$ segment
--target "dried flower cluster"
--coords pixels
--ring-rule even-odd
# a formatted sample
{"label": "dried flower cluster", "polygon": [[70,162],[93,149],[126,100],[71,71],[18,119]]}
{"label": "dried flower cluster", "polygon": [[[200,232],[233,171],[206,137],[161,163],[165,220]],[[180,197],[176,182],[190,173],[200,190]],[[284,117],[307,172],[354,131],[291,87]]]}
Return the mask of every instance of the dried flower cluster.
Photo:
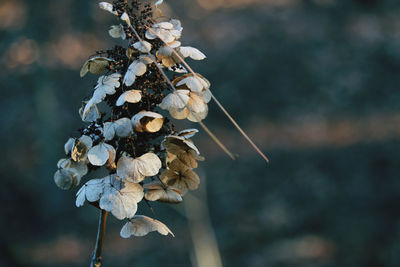
{"label": "dried flower cluster", "polygon": [[[157,201],[171,203],[179,203],[187,192],[198,188],[200,181],[198,176],[193,170],[198,167],[198,161],[204,160],[191,139],[198,131],[194,129],[176,131],[174,126],[166,116],[159,113],[167,109],[171,117],[198,122],[205,118],[208,112],[207,103],[211,100],[210,83],[199,74],[187,73],[186,68],[181,65],[181,59],[186,58],[201,60],[205,58],[204,54],[195,48],[181,45],[180,39],[183,29],[179,20],[173,19],[161,22],[157,22],[150,4],[142,4],[137,1],[118,0],[111,3],[103,2],[99,4],[100,8],[109,12],[119,19],[119,25],[112,25],[109,31],[111,37],[126,40],[126,47],[116,46],[112,49],[98,52],[85,62],[80,72],[81,78],[89,73],[100,75],[91,96],[84,102],[78,113],[87,126],[79,130],[81,135],[68,140],[64,146],[67,157],[58,161],[58,169],[54,176],[55,183],[62,189],[71,189],[79,186],[86,175],[92,171],[101,168],[108,170],[108,175],[103,178],[87,180],[76,193],[76,206],[81,207],[86,200],[93,205],[113,214],[116,218],[127,221],[121,231],[121,237],[143,236],[152,231],[165,235],[173,233],[162,223],[146,216],[136,214],[138,203],[142,201]],[[164,71],[171,76],[171,83],[167,80]]]}

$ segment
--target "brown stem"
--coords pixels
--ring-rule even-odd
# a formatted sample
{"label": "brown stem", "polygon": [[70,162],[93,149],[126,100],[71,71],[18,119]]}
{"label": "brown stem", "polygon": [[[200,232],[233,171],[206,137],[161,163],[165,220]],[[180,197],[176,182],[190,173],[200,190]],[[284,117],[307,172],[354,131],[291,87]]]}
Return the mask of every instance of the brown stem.
{"label": "brown stem", "polygon": [[93,257],[91,262],[90,267],[100,267],[101,265],[102,260],[102,256],[101,256],[104,238],[108,213],[107,211],[101,210],[100,216],[99,218],[99,222],[97,235],[96,244]]}

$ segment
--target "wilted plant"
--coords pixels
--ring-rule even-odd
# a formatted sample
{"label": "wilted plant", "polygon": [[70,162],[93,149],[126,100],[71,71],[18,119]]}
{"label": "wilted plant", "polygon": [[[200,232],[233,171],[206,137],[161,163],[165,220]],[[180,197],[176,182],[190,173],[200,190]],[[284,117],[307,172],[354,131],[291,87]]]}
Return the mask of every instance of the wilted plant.
{"label": "wilted plant", "polygon": [[[186,119],[199,123],[206,131],[227,153],[233,157],[229,152],[201,121],[208,115],[208,102],[213,98],[208,80],[191,69],[184,59],[202,60],[206,56],[196,48],[181,45],[179,40],[183,29],[179,20],[157,21],[153,14],[154,8],[149,4],[143,4],[138,1],[117,0],[112,3],[103,2],[99,3],[100,8],[109,12],[120,19],[120,24],[111,26],[108,34],[114,38],[120,38],[127,41],[126,47],[116,45],[113,49],[97,52],[86,61],[80,72],[81,78],[88,73],[100,75],[91,97],[83,103],[79,113],[83,121],[88,125],[80,130],[80,136],[68,140],[65,145],[65,154],[70,157],[59,160],[58,169],[54,176],[55,183],[62,189],[72,189],[81,184],[82,178],[90,172],[99,168],[107,169],[109,174],[104,178],[88,180],[76,193],[76,206],[80,207],[86,201],[101,210],[96,247],[91,266],[101,266],[101,251],[107,215],[110,211],[117,219],[126,220],[120,234],[124,239],[133,236],[143,236],[152,231],[157,231],[163,235],[173,234],[166,225],[149,217],[136,214],[138,202],[155,201],[173,203],[179,203],[187,192],[198,188],[200,180],[194,170],[203,158],[191,139],[199,130],[193,129],[178,131],[168,118],[157,112],[167,110],[173,119]],[[160,12],[157,7],[163,0],[159,0],[155,5],[156,14]],[[226,113],[236,126],[242,131],[230,116]]]}

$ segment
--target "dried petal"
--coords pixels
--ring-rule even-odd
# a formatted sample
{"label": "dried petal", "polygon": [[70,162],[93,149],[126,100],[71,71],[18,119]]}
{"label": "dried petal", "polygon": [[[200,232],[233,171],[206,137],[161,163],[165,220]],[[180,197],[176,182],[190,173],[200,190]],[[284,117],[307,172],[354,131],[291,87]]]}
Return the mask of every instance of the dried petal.
{"label": "dried petal", "polygon": [[153,153],[149,152],[139,157],[134,159],[129,157],[121,157],[117,164],[117,175],[122,179],[136,183],[138,183],[144,180],[146,176],[152,176],[157,175],[162,165],[161,161],[158,156]]}
{"label": "dried petal", "polygon": [[189,90],[177,90],[169,94],[162,100],[161,104],[159,104],[160,108],[165,109],[163,110],[168,110],[172,107],[173,108],[184,108],[189,100]]}
{"label": "dried petal", "polygon": [[132,117],[132,123],[135,127],[136,132],[156,132],[160,130],[163,124],[163,116],[160,114],[154,112],[146,111],[141,111]]}
{"label": "dried petal", "polygon": [[112,25],[109,31],[109,35],[114,38],[120,38],[124,40],[126,39],[126,34],[124,29],[122,25],[121,24],[119,25]]}
{"label": "dried petal", "polygon": [[93,57],[85,62],[80,72],[80,76],[83,77],[89,72],[91,72],[93,74],[100,74],[107,70],[108,67],[113,60],[109,58],[103,57]]}
{"label": "dried petal", "polygon": [[99,202],[100,208],[110,212],[118,219],[120,220],[134,216],[137,210],[137,203],[141,201],[144,195],[142,186],[138,184],[133,183],[119,180],[112,177],[110,186],[105,187],[104,192]]}
{"label": "dried petal", "polygon": [[146,41],[142,40],[142,41],[135,42],[132,46],[137,50],[143,53],[147,53],[151,51],[152,47],[150,43]]}
{"label": "dried petal", "polygon": [[183,200],[181,196],[179,191],[170,187],[168,187],[164,188],[164,185],[160,182],[156,182],[154,183],[144,184],[144,188],[149,190],[145,193],[145,198],[150,201],[156,201],[168,203],[179,203]]}
{"label": "dried petal", "polygon": [[141,61],[139,60],[134,60],[128,68],[123,81],[125,85],[130,86],[135,82],[136,76],[140,76],[144,74],[147,70],[147,68],[145,64]]}
{"label": "dried petal", "polygon": [[139,90],[129,90],[120,95],[120,96],[116,102],[116,106],[122,106],[125,102],[132,103],[136,103],[140,101],[142,97],[141,91]]}
{"label": "dried petal", "polygon": [[135,215],[122,228],[120,233],[121,237],[126,238],[128,238],[133,235],[136,236],[144,236],[148,234],[149,232],[156,231],[160,233],[162,235],[166,235],[171,234],[173,237],[174,235],[166,225],[159,221],[143,215]]}
{"label": "dried petal", "polygon": [[90,163],[95,166],[102,166],[109,160],[110,156],[110,155],[114,155],[114,159],[115,157],[115,148],[110,145],[102,142],[95,146],[90,149],[88,153],[88,158]]}
{"label": "dried petal", "polygon": [[124,21],[129,25],[131,25],[130,19],[127,13],[125,12],[121,15],[120,19],[123,21]]}
{"label": "dried petal", "polygon": [[106,141],[112,140],[114,138],[115,134],[114,123],[112,122],[105,122],[103,126],[103,135]]}
{"label": "dried petal", "polygon": [[121,118],[113,123],[115,131],[115,134],[120,137],[127,137],[131,135],[133,131],[132,124],[129,118]]}
{"label": "dried petal", "polygon": [[79,138],[79,139],[75,141],[74,146],[71,153],[71,158],[75,161],[77,162],[86,160],[87,156],[87,153],[92,146],[92,140],[89,136],[83,135]]}
{"label": "dried petal", "polygon": [[202,52],[195,48],[187,46],[188,47],[184,47],[182,45],[179,49],[180,53],[185,57],[189,57],[195,60],[202,60],[207,57],[202,53]]}
{"label": "dried petal", "polygon": [[66,143],[65,142],[64,149],[67,156],[70,152],[71,153],[72,150],[74,146],[75,140],[75,138],[69,138]]}
{"label": "dried petal", "polygon": [[100,2],[99,5],[100,8],[111,13],[115,15],[118,15],[117,11],[113,10],[113,5],[107,2]]}

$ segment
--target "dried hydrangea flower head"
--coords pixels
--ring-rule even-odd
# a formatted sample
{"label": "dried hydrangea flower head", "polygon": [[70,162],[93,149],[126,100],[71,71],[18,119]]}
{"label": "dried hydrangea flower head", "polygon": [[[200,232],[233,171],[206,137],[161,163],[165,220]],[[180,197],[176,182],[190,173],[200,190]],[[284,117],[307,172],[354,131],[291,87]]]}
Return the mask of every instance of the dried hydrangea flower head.
{"label": "dried hydrangea flower head", "polygon": [[[116,25],[111,25],[108,32],[111,37],[125,40],[125,46],[116,45],[112,49],[97,52],[84,63],[80,73],[81,78],[91,73],[100,76],[89,97],[84,102],[78,113],[86,126],[79,130],[81,135],[67,140],[64,147],[67,157],[58,162],[54,180],[58,187],[65,190],[81,186],[76,195],[76,207],[82,206],[86,201],[101,210],[98,238],[91,266],[101,266],[101,244],[103,239],[106,219],[109,212],[120,220],[126,220],[121,230],[121,237],[143,236],[155,230],[163,235],[173,234],[164,224],[156,220],[136,213],[139,203],[156,201],[170,203],[178,203],[182,201],[185,194],[198,188],[200,180],[194,169],[198,167],[198,161],[205,160],[191,139],[199,130],[193,129],[177,131],[168,116],[178,120],[185,119],[198,123],[233,159],[232,155],[201,121],[208,115],[208,104],[212,98],[220,105],[210,91],[210,82],[200,74],[193,72],[185,59],[202,60],[207,56],[197,49],[189,46],[182,46],[180,40],[183,29],[179,20],[175,19],[161,21],[152,14],[160,14],[158,7],[164,0],[159,0],[152,6],[148,3],[143,4],[138,1],[117,0],[112,3],[100,2],[99,7],[116,17]],[[85,180],[86,175],[100,167],[108,171],[107,177]],[[229,118],[241,132],[241,129],[231,117],[226,113]]]}
{"label": "dried hydrangea flower head", "polygon": [[[183,29],[179,20],[174,19],[156,23],[153,16],[153,8],[148,4],[143,4],[138,1],[117,0],[112,3],[104,2],[98,3],[100,8],[116,16],[117,24],[111,26],[108,32],[112,38],[120,38],[126,42],[126,47],[116,45],[112,49],[97,52],[84,63],[80,73],[81,78],[91,73],[99,76],[91,94],[83,103],[79,113],[86,126],[79,130],[81,135],[67,140],[64,147],[67,157],[60,160],[57,165],[58,169],[54,176],[55,183],[62,189],[71,189],[81,186],[76,195],[76,207],[82,206],[86,201],[102,210],[103,217],[109,212],[118,219],[126,221],[121,231],[121,237],[142,236],[154,230],[164,235],[173,234],[164,224],[156,220],[136,213],[139,202],[156,201],[170,203],[179,203],[188,191],[197,189],[200,179],[193,170],[203,158],[191,139],[198,131],[194,129],[190,129],[178,132],[168,117],[169,113],[175,119],[188,119],[192,121],[200,121],[206,117],[210,98],[206,91],[210,84],[204,77],[188,74],[180,59],[174,53],[196,60],[204,59],[205,55],[196,48],[181,46],[180,39]],[[100,167],[109,171],[106,177],[85,180],[86,175]],[[99,264],[100,258],[97,249],[91,265]],[[165,77],[165,72],[171,73],[173,87],[170,86],[171,81]],[[158,0],[155,9],[159,12],[157,6],[163,2]],[[105,103],[109,108],[103,109]]]}

